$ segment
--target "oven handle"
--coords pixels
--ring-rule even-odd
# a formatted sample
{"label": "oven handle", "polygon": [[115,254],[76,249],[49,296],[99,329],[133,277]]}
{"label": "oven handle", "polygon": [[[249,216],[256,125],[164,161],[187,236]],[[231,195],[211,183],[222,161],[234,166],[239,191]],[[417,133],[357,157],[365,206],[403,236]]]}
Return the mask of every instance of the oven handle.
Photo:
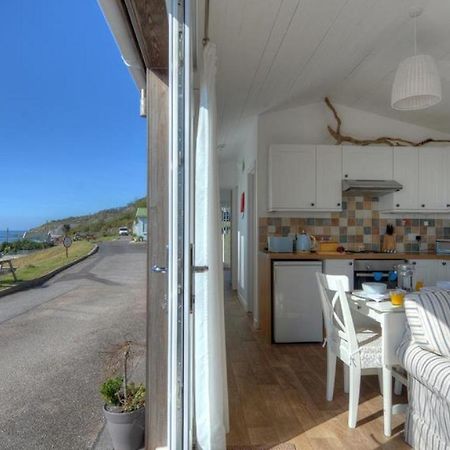
{"label": "oven handle", "polygon": [[[367,273],[355,273],[355,276],[358,277],[374,277],[375,273],[375,272],[370,273],[366,272]],[[389,273],[381,273],[382,275],[382,277],[389,277]],[[377,273],[379,273],[378,271]]]}

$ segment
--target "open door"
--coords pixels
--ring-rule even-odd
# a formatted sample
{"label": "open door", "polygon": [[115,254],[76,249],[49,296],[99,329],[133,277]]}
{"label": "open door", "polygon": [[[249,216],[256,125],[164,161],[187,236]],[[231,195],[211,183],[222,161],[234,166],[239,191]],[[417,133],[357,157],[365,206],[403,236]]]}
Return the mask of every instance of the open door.
{"label": "open door", "polygon": [[191,167],[192,156],[191,117],[191,73],[190,0],[167,0],[168,33],[168,68],[147,69],[147,78],[149,153],[149,249],[148,264],[151,269],[148,280],[147,389],[149,393],[147,413],[147,426],[146,449],[153,450],[158,448],[181,449],[191,449],[193,440],[192,425],[192,372],[191,291],[192,182]]}

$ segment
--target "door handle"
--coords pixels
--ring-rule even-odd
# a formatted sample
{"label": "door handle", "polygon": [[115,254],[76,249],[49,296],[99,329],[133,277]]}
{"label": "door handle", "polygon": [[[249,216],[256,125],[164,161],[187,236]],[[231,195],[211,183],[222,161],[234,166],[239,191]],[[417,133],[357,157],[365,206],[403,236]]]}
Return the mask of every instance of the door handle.
{"label": "door handle", "polygon": [[167,268],[165,267],[160,267],[162,266],[153,265],[151,271],[154,273],[160,273],[164,274],[167,273]]}
{"label": "door handle", "polygon": [[193,266],[192,268],[194,273],[203,273],[208,271],[209,269],[209,267],[207,266]]}

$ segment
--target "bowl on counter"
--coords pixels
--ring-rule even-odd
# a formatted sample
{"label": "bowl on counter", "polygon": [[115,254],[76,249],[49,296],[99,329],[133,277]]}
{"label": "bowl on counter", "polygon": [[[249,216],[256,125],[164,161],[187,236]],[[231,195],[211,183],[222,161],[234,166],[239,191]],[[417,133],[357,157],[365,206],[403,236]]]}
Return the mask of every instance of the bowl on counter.
{"label": "bowl on counter", "polygon": [[366,283],[362,283],[362,287],[363,291],[369,294],[382,294],[386,293],[387,289],[387,285],[385,283],[373,282],[364,282]]}

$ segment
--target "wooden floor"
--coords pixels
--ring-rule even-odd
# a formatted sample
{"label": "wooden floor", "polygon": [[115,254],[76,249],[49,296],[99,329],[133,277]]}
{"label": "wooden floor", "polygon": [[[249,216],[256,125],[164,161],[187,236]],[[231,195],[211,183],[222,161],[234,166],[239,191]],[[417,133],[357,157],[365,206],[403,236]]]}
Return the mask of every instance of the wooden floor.
{"label": "wooden floor", "polygon": [[[334,401],[326,402],[325,395],[326,351],[320,344],[299,344],[273,345],[266,343],[257,332],[252,331],[249,320],[236,297],[228,289],[225,304],[226,319],[230,429],[227,439],[228,448],[272,449],[276,448],[304,450],[309,449],[406,449],[410,447],[403,442],[403,430],[404,416],[394,416],[394,436],[388,439],[383,433],[382,398],[379,393],[377,376],[363,376],[357,428],[352,430],[347,427],[348,411],[348,397],[343,391],[342,365],[338,365]],[[406,397],[395,397],[394,402],[406,402]]]}

